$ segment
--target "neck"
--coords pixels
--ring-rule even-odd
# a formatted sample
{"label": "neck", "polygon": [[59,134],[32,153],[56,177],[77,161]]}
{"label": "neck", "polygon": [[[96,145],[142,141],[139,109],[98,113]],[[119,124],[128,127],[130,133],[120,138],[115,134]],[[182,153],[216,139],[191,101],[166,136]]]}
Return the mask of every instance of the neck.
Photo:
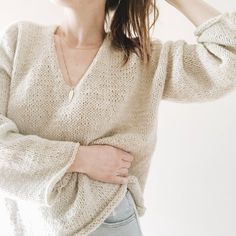
{"label": "neck", "polygon": [[[77,48],[90,47],[96,46],[101,44],[106,35],[104,28],[105,11],[104,10],[104,2],[102,5],[100,1],[92,1],[92,3],[82,4],[84,5],[77,8],[79,9],[72,8],[68,8],[68,7],[64,9],[64,17],[61,23],[58,28],[57,34],[62,37],[65,42],[71,47]],[[86,1],[89,2],[91,1]]]}

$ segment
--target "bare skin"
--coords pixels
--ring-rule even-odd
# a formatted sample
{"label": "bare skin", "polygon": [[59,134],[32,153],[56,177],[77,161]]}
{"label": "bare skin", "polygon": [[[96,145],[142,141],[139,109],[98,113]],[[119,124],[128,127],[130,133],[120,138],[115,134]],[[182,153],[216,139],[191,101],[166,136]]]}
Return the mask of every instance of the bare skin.
{"label": "bare skin", "polygon": [[69,47],[76,49],[78,47],[82,48],[91,47],[95,47],[99,45],[103,40],[105,32],[104,26],[105,20],[105,6],[106,0],[95,0],[97,1],[91,0],[49,0],[56,5],[62,7],[64,13],[64,17],[62,18],[60,26],[62,33],[63,39]]}
{"label": "bare skin", "polygon": [[[63,74],[67,84],[69,84],[65,68],[62,62],[62,57],[58,43],[60,38],[62,43],[65,59],[73,85],[77,84],[80,79],[87,69],[103,40],[105,35],[104,26],[105,4],[105,0],[54,0],[50,0],[54,3],[63,7],[65,13],[61,24],[55,34],[55,40],[58,51],[58,56]],[[128,182],[128,170],[130,167],[134,157],[129,153],[123,150],[107,145],[100,145],[82,146],[81,144],[74,162],[66,172],[78,172],[86,174],[93,179],[105,182],[112,183],[124,184]]]}
{"label": "bare skin", "polygon": [[220,14],[220,12],[212,6],[202,0],[166,0],[166,2],[167,2],[173,6],[183,14],[196,26],[198,26],[203,23],[207,20],[211,18]]}
{"label": "bare skin", "polygon": [[[64,49],[66,53],[72,72],[74,78],[83,74],[96,52],[96,48],[87,55],[87,64],[84,64],[81,68],[76,65],[72,66],[75,60],[70,59],[74,57],[82,58],[82,54],[79,49],[81,47],[89,49],[89,48],[99,46],[104,38],[104,18],[105,14],[104,10],[105,4],[105,0],[54,0],[50,0],[64,8],[64,17],[58,34],[64,41]],[[107,145],[100,145],[82,146],[81,144],[74,162],[66,172],[80,172],[88,175],[93,179],[103,181],[103,182],[125,184],[128,180],[128,171],[134,158],[132,154],[120,149]],[[196,26],[200,25],[210,18],[221,14],[217,10],[202,0],[165,0],[170,4],[180,11],[182,13]],[[75,78],[71,80],[76,84]]]}
{"label": "bare skin", "polygon": [[80,146],[76,157],[74,162],[68,170],[67,172],[78,172],[86,174],[93,179],[105,182],[123,184],[127,183],[128,179],[128,171],[134,158],[130,153],[114,147],[107,145],[93,145],[89,146]]}

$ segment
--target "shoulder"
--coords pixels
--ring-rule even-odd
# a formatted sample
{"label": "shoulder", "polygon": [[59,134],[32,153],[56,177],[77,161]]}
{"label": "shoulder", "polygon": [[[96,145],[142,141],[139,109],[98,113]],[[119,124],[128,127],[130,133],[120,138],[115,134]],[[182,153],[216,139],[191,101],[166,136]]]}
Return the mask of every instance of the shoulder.
{"label": "shoulder", "polygon": [[168,51],[166,43],[167,43],[167,42],[160,39],[156,37],[152,37],[151,40],[151,58],[153,58],[157,60],[158,60],[159,56],[160,56],[166,53],[166,51]]}
{"label": "shoulder", "polygon": [[152,37],[150,43],[151,41],[151,53],[150,51],[151,60],[155,62],[153,63],[156,64],[159,59],[160,55],[164,53],[162,53],[163,51],[163,45],[166,43],[162,41],[162,40],[158,38]]}
{"label": "shoulder", "polygon": [[14,21],[13,21],[9,23],[3,28],[3,32],[9,29],[18,28],[22,28],[22,27],[26,28],[31,27],[40,27],[38,28],[47,27],[51,25],[46,25],[41,23],[28,20],[16,20]]}
{"label": "shoulder", "polygon": [[164,42],[160,39],[156,37],[151,37],[150,43],[151,41],[151,46],[154,48],[162,47],[163,43]]}
{"label": "shoulder", "polygon": [[0,36],[1,42],[7,40],[7,41],[16,39],[16,38],[18,34],[19,21],[15,21],[11,22],[6,25],[1,29]]}
{"label": "shoulder", "polygon": [[6,25],[1,29],[0,36],[0,54],[1,58],[9,58],[13,59],[17,54],[20,61],[22,56],[25,58],[28,57],[32,57],[33,54],[37,55],[43,52],[42,48],[47,45],[48,42],[49,30],[52,30],[51,25],[46,25],[39,23],[27,20],[18,20],[10,23]]}
{"label": "shoulder", "polygon": [[34,37],[34,35],[41,34],[43,35],[51,26],[52,25],[45,25],[41,23],[35,22],[28,20],[15,20],[17,21],[13,21],[8,24],[4,26],[0,33],[0,38],[4,40],[6,39],[9,40],[16,40],[20,38],[21,37],[25,37],[28,35],[30,35],[33,39]]}
{"label": "shoulder", "polygon": [[195,45],[196,44],[191,44],[187,43],[184,39],[172,40],[168,40],[164,41],[158,38],[152,38],[151,42],[152,48],[152,55],[153,53],[155,57],[157,53],[159,54],[166,55],[169,53],[178,53],[185,48],[187,49],[189,47],[194,47]]}
{"label": "shoulder", "polygon": [[18,20],[12,22],[8,24],[1,30],[0,35],[0,41],[1,47],[4,47],[6,51],[7,50],[15,51],[19,48],[20,48],[25,51],[29,52],[33,49],[39,48],[47,42],[49,34],[49,32],[52,28],[55,25],[46,25],[41,23],[35,22],[28,20]]}
{"label": "shoulder", "polygon": [[30,28],[28,27],[32,25],[32,22],[23,20],[17,20],[9,23],[2,28],[0,34],[0,41],[2,45],[2,43],[9,44],[16,44],[17,42],[17,41],[22,33],[22,29],[23,31]]}
{"label": "shoulder", "polygon": [[35,25],[35,23],[30,21],[22,20],[15,20],[17,21],[13,21],[4,26],[1,30],[1,34],[0,32],[1,38],[6,37],[8,37],[18,34],[21,29],[22,31],[22,28],[28,28],[28,26]]}
{"label": "shoulder", "polygon": [[19,30],[19,21],[14,21],[10,23],[9,23],[2,28],[0,34],[0,52],[2,59],[3,57],[3,55],[13,55],[16,49],[17,42],[18,38]]}

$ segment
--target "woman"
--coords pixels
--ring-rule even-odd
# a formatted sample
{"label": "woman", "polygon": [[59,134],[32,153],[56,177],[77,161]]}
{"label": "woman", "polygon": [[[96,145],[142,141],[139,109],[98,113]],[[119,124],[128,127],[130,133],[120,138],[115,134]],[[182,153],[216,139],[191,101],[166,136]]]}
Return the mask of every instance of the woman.
{"label": "woman", "polygon": [[[200,102],[214,100],[232,91],[236,84],[236,12],[222,14],[202,0],[173,0],[168,2],[178,9],[197,27],[194,33],[198,38],[198,43],[191,45],[182,40],[174,42],[170,41],[163,43],[159,39],[151,40],[149,36],[150,25],[148,19],[150,13],[154,12],[154,22],[157,18],[158,12],[154,1],[96,0],[54,0],[53,2],[64,8],[64,17],[61,24],[45,26],[28,21],[14,22],[6,28],[0,42],[0,189],[3,194],[15,234],[20,235],[113,235],[134,236],[143,235],[139,222],[139,217],[144,215],[145,209],[143,195],[156,139],[158,105],[161,99],[179,102]],[[105,20],[113,12],[108,32],[104,28]]]}

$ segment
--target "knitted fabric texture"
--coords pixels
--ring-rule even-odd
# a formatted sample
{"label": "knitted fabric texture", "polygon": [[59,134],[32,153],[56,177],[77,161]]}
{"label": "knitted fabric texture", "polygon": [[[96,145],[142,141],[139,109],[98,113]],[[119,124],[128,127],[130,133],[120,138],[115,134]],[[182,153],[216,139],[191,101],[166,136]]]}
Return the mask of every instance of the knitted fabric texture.
{"label": "knitted fabric texture", "polygon": [[[113,48],[109,36],[105,38],[99,50],[86,73],[76,86],[74,98],[70,103],[68,97],[70,89],[63,78],[56,52],[54,34],[57,25],[46,25],[22,20],[13,22],[6,27],[1,37],[0,46],[0,192],[4,199],[10,222],[15,235],[39,236],[46,235],[87,235],[98,228],[123,198],[128,187],[135,201],[139,217],[143,216],[146,209],[143,197],[149,169],[157,138],[158,107],[161,100],[187,103],[212,101],[220,98],[236,88],[236,12],[226,12],[209,19],[194,30],[197,41],[194,45],[182,40],[163,42],[156,38],[151,39],[153,44],[150,65],[142,64],[140,59],[134,52],[126,65],[122,67],[123,52]],[[134,160],[129,170],[129,184],[114,184],[93,180],[86,174],[65,172],[74,160],[80,145],[98,145],[110,145],[132,153]]]}

